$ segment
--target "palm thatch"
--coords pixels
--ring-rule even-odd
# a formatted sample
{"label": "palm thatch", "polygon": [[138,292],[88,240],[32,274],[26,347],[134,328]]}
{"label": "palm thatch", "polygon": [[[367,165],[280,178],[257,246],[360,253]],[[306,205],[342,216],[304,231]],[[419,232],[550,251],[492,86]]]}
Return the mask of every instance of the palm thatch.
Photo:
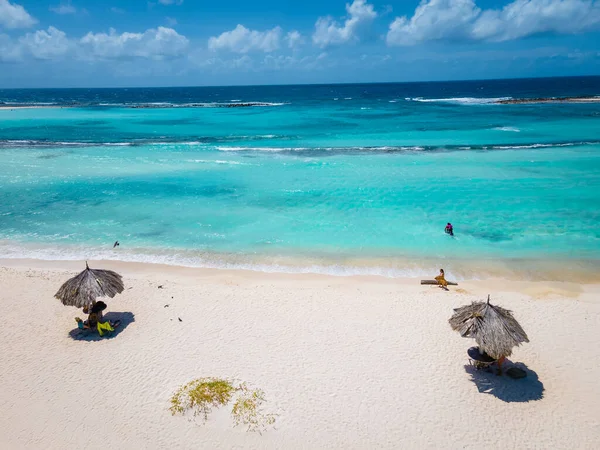
{"label": "palm thatch", "polygon": [[91,307],[98,297],[108,297],[113,298],[116,294],[120,293],[124,290],[124,286],[121,275],[109,270],[104,270],[90,269],[86,261],[86,269],[78,275],[70,279],[63,284],[55,295],[64,305],[71,306],[75,306],[79,308],[87,307]]}
{"label": "palm thatch", "polygon": [[512,348],[524,342],[529,342],[526,333],[513,316],[511,311],[491,304],[489,296],[487,302],[474,302],[470,305],[463,306],[454,310],[454,314],[449,320],[452,329],[459,332],[462,337],[474,338],[482,351],[496,359],[512,355]]}

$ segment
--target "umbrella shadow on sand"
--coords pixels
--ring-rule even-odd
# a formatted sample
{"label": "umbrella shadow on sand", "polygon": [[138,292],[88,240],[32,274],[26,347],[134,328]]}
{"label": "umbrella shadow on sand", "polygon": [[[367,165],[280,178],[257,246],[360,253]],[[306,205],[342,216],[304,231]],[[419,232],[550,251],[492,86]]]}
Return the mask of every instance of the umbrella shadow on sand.
{"label": "umbrella shadow on sand", "polygon": [[517,402],[525,402],[542,400],[544,391],[544,385],[539,379],[537,373],[529,368],[523,363],[510,363],[506,361],[506,369],[512,367],[516,367],[525,371],[527,375],[525,378],[518,379],[514,379],[507,375],[505,370],[503,376],[496,376],[496,369],[490,371],[482,370],[477,370],[473,365],[465,365],[465,370],[471,377],[471,381],[476,385],[479,392],[492,395],[501,400],[508,403]]}
{"label": "umbrella shadow on sand", "polygon": [[68,333],[72,339],[80,341],[99,341],[116,338],[127,326],[135,321],[134,314],[130,312],[108,312],[103,316],[103,320],[113,322],[120,321],[119,327],[118,325],[113,332],[107,332],[102,336],[95,330],[83,329],[75,328]]}

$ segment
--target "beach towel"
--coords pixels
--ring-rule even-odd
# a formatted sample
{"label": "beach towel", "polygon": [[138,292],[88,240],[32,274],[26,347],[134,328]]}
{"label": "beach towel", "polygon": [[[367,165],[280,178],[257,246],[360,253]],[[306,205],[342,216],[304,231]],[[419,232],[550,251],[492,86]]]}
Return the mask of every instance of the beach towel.
{"label": "beach towel", "polygon": [[97,329],[100,336],[103,336],[105,331],[111,332],[115,330],[114,329],[111,325],[109,321],[101,323],[102,322],[98,322],[97,325]]}

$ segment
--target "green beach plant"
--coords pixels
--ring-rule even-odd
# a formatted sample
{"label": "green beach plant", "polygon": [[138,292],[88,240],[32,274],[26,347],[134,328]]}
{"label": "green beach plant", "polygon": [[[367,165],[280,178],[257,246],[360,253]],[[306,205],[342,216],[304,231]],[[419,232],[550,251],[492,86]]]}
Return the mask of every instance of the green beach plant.
{"label": "green beach plant", "polygon": [[266,401],[264,392],[259,389],[250,389],[246,383],[237,383],[231,380],[211,377],[195,379],[181,387],[172,395],[170,410],[173,415],[184,415],[190,411],[194,417],[200,416],[205,423],[212,410],[229,404],[233,401],[231,414],[235,426],[242,425],[246,426],[248,431],[255,431],[260,433],[275,424],[275,415],[263,412],[263,406]]}
{"label": "green beach plant", "polygon": [[241,391],[233,405],[231,413],[234,421],[234,426],[243,425],[247,426],[247,431],[255,431],[260,433],[265,430],[269,426],[274,425],[275,421],[275,415],[264,413],[262,407],[266,401],[264,392],[259,389],[248,389],[245,384],[240,385]]}
{"label": "green beach plant", "polygon": [[211,378],[202,378],[191,381],[178,389],[171,399],[171,405],[170,409],[173,415],[180,414],[184,414],[188,411],[192,411],[194,416],[202,416],[206,421],[213,408],[226,405],[231,400],[233,393],[238,390],[230,380],[209,377]]}

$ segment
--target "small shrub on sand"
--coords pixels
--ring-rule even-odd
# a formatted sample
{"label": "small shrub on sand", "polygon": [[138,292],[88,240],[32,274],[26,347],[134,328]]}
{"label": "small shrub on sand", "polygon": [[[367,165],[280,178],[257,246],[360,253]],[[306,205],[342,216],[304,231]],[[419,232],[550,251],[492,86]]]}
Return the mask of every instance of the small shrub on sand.
{"label": "small shrub on sand", "polygon": [[275,423],[275,416],[272,414],[266,414],[262,411],[262,407],[265,401],[266,403],[264,391],[257,389],[251,390],[247,388],[245,384],[241,384],[241,393],[233,404],[232,413],[234,422],[234,426],[243,425],[247,426],[247,431],[258,431],[259,433]]}
{"label": "small shrub on sand", "polygon": [[173,415],[178,414],[183,414],[187,411],[191,410],[195,416],[201,415],[206,421],[211,410],[215,407],[219,407],[227,404],[231,400],[232,396],[238,389],[229,380],[214,378],[201,378],[192,381],[179,388],[177,392],[172,396],[170,409]]}
{"label": "small shrub on sand", "polygon": [[233,404],[231,413],[235,426],[242,425],[247,426],[247,431],[256,431],[260,433],[275,423],[275,415],[263,413],[263,405],[266,401],[264,391],[257,389],[249,389],[245,383],[237,384],[227,379],[211,378],[201,378],[192,381],[179,388],[172,397],[170,410],[173,415],[179,414],[183,415],[190,411],[196,416],[201,416],[205,422],[210,412],[215,408],[227,405],[233,400]]}

